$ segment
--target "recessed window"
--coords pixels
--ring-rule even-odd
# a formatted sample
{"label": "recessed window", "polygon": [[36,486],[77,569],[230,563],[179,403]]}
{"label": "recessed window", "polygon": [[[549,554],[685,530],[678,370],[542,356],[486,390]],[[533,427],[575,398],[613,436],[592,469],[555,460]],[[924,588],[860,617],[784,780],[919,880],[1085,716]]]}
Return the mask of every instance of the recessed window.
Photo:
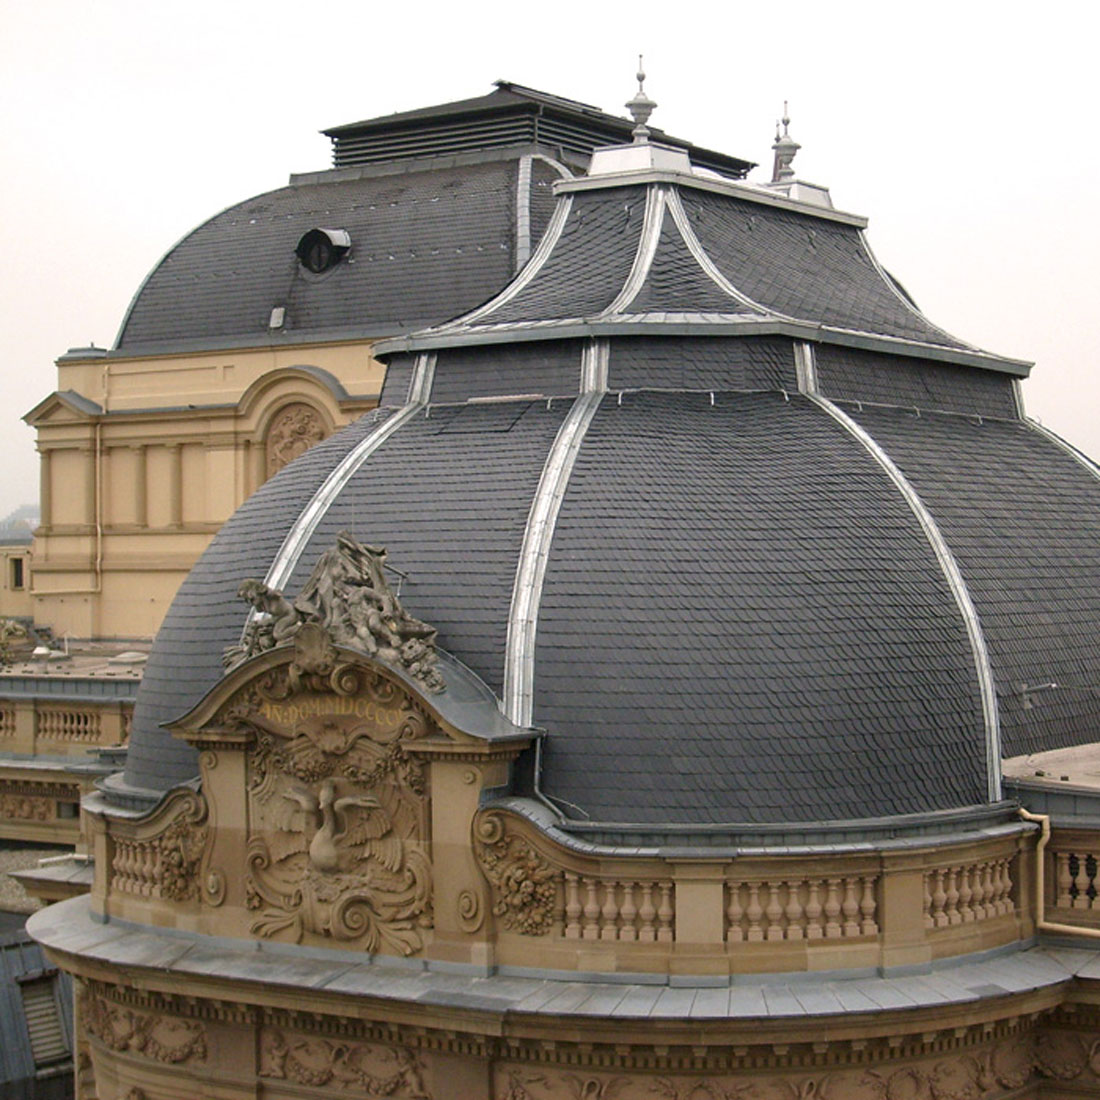
{"label": "recessed window", "polygon": [[334,268],[349,250],[351,245],[350,235],[344,230],[315,228],[304,234],[298,243],[295,253],[302,265],[309,271],[315,274],[320,274]]}
{"label": "recessed window", "polygon": [[11,589],[20,590],[25,587],[25,582],[24,559],[18,557],[10,559],[11,573]]}

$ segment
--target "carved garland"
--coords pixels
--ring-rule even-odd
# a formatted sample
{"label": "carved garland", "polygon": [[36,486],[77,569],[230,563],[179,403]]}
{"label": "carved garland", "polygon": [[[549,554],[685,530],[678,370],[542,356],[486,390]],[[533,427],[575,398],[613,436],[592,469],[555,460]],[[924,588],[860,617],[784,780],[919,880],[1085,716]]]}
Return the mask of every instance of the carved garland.
{"label": "carved garland", "polygon": [[529,841],[519,835],[507,832],[503,816],[499,814],[486,814],[475,822],[476,853],[480,867],[493,888],[493,912],[501,921],[504,927],[526,935],[539,936],[549,933],[552,929],[561,872],[551,866]]}
{"label": "carved garland", "polygon": [[400,1100],[431,1100],[423,1085],[423,1067],[417,1055],[407,1047],[289,1035],[274,1027],[263,1027],[260,1039],[260,1076],[319,1088],[323,1087],[364,1092],[369,1096],[390,1097]]}
{"label": "carved garland", "polygon": [[206,1029],[201,1023],[162,1013],[143,1012],[113,1003],[82,986],[79,995],[80,1018],[87,1033],[112,1050],[133,1052],[162,1063],[175,1064],[207,1060]]}

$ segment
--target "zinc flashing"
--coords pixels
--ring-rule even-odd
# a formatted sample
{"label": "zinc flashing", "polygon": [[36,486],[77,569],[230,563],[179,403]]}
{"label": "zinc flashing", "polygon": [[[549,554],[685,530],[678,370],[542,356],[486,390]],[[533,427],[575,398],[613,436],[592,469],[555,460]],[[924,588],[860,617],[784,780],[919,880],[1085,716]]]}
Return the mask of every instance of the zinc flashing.
{"label": "zinc flashing", "polygon": [[560,428],[548,455],[529,512],[517,566],[507,626],[502,711],[517,726],[530,727],[532,719],[534,684],[534,658],[539,606],[554,529],[573,466],[585,434],[606,391],[608,364],[607,341],[594,341],[582,350],[582,391]]}
{"label": "zinc flashing", "polygon": [[678,172],[646,169],[645,170],[565,180],[553,184],[555,194],[565,195],[579,192],[645,184],[669,184],[731,196],[761,205],[788,210],[821,220],[832,221],[863,229],[869,224],[866,217],[838,210],[832,210],[790,199],[741,182]]}
{"label": "zinc flashing", "polygon": [[971,646],[980,693],[984,724],[988,797],[992,803],[1001,799],[1001,737],[996,688],[992,665],[978,613],[955,557],[933,517],[914,487],[889,455],[867,431],[834,403],[816,391],[816,372],[813,366],[813,348],[804,344],[798,355],[802,358],[801,375],[811,387],[804,391],[808,398],[835,420],[865,448],[879,464],[909,505],[932,549],[962,617]]}
{"label": "zinc flashing", "polygon": [[456,322],[454,329],[426,329],[416,334],[379,341],[373,348],[376,357],[395,353],[484,344],[514,343],[521,339],[527,341],[651,333],[658,326],[662,335],[721,336],[780,335],[809,342],[825,343],[996,371],[1026,378],[1034,363],[891,336],[836,328],[809,321],[788,320],[776,315],[747,316],[738,314],[662,313],[621,315],[613,317],[573,318],[474,326]]}
{"label": "zinc flashing", "polygon": [[[430,392],[435,363],[435,355],[425,354],[420,356],[415,369],[410,389],[409,402],[364,439],[336,466],[317,490],[309,504],[288,532],[265,577],[265,582],[269,587],[281,589],[287,584],[301,555],[320,522],[353,475],[372,454],[405,423],[426,405]],[[254,616],[254,611],[247,617],[245,629]]]}

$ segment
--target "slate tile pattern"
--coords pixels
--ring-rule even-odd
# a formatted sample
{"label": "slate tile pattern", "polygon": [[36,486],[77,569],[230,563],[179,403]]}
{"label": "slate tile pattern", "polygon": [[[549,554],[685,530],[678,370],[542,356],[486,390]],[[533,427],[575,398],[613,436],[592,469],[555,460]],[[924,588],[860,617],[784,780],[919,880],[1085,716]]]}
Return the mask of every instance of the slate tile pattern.
{"label": "slate tile pattern", "polygon": [[[513,159],[463,167],[290,186],[249,199],[208,220],[175,246],[152,273],[136,298],[118,343],[125,350],[150,349],[183,341],[267,336],[271,308],[286,306],[286,333],[379,330],[438,322],[473,308],[505,285],[514,271],[517,162]],[[316,276],[300,267],[293,252],[302,234],[314,227],[347,229],[352,239],[351,253],[332,270]]]}
{"label": "slate tile pattern", "polygon": [[631,270],[644,220],[645,187],[620,187],[613,191],[579,192],[574,195],[572,208],[553,252],[528,286],[485,318],[485,323],[503,323],[551,318],[580,318],[601,312],[616,298]]}
{"label": "slate tile pattern", "polygon": [[865,402],[930,410],[956,412],[1011,419],[1018,418],[1012,377],[999,372],[820,344],[815,351],[819,385],[822,394],[832,400]]}
{"label": "slate tile pattern", "polygon": [[790,316],[844,328],[908,338],[946,346],[963,346],[904,304],[876,270],[863,248],[858,228],[790,211],[769,208],[733,197],[685,189],[680,193],[693,229],[710,258],[734,287],[757,303]]}
{"label": "slate tile pattern", "polygon": [[379,405],[383,407],[399,407],[407,403],[411,384],[415,370],[417,355],[405,352],[388,357],[382,389],[379,398]]}
{"label": "slate tile pattern", "polygon": [[392,410],[373,410],[341,432],[316,445],[261,486],[219,531],[180,589],[166,617],[152,649],[135,706],[125,777],[128,785],[160,790],[190,780],[198,771],[194,750],[158,727],[188,711],[222,675],[221,651],[238,640],[249,608],[236,596],[239,583],[247,577],[264,577],[285,536],[329,471],[365,436],[388,417]]}
{"label": "slate tile pattern", "polygon": [[753,314],[751,309],[721,289],[704,271],[689,250],[669,212],[665,209],[658,245],[646,280],[638,294],[624,311],[629,314],[652,312],[687,311]]}
{"label": "slate tile pattern", "polygon": [[810,821],[919,812],[981,803],[985,797],[984,733],[973,660],[961,617],[916,519],[875,462],[838,424],[803,398],[769,394],[686,395],[643,393],[604,400],[584,440],[565,496],[550,553],[538,627],[535,667],[535,722],[549,729],[543,788],[598,820],[689,823]]}
{"label": "slate tile pattern", "polygon": [[537,157],[533,160],[531,174],[531,185],[529,193],[530,239],[532,253],[540,240],[552,216],[557,200],[553,192],[553,183],[562,178],[561,174],[543,159]]}
{"label": "slate tile pattern", "polygon": [[332,506],[304,553],[287,590],[297,593],[320,555],[343,529],[351,531],[363,542],[387,547],[389,564],[409,574],[401,587],[401,600],[410,613],[439,627],[439,645],[457,656],[500,694],[507,622],[518,558],[531,504],[548,452],[573,399],[560,399],[548,406],[546,401],[436,407],[407,423],[376,451]]}
{"label": "slate tile pattern", "polygon": [[[849,411],[883,445],[922,497],[955,555],[979,616],[995,671],[1005,756],[1097,741],[1100,717],[1100,480],[1025,422],[988,420],[979,423],[971,418],[867,408]],[[1060,685],[1025,694],[1020,685]]]}
{"label": "slate tile pattern", "polygon": [[655,388],[691,390],[783,390],[789,393],[798,391],[792,341],[779,337],[653,337],[619,337],[610,341],[609,388],[613,391],[626,389]]}
{"label": "slate tile pattern", "polygon": [[514,394],[540,394],[548,396],[575,396],[580,388],[582,342],[578,340],[546,341],[511,345],[503,355],[499,347],[459,347],[442,350],[438,353],[431,395],[432,403],[460,402],[472,398]]}

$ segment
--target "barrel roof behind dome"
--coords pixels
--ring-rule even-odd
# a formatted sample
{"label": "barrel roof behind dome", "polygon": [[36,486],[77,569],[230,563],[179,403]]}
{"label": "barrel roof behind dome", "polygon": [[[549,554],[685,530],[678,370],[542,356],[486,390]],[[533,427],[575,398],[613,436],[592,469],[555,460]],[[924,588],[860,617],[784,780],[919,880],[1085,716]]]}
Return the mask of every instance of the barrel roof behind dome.
{"label": "barrel roof behind dome", "polygon": [[[120,330],[115,351],[134,354],[230,344],[256,344],[391,334],[446,319],[479,304],[507,282],[524,256],[517,232],[517,197],[521,175],[520,154],[512,154],[471,164],[388,172],[321,175],[238,203],[196,228],[167,253],[138,290]],[[351,237],[350,251],[333,268],[315,276],[296,258],[295,249],[303,235],[313,228],[345,230]],[[538,242],[553,205],[551,184],[562,172],[543,158],[531,161],[526,193],[531,221],[526,241]],[[268,326],[275,306],[286,310],[278,330]]]}

